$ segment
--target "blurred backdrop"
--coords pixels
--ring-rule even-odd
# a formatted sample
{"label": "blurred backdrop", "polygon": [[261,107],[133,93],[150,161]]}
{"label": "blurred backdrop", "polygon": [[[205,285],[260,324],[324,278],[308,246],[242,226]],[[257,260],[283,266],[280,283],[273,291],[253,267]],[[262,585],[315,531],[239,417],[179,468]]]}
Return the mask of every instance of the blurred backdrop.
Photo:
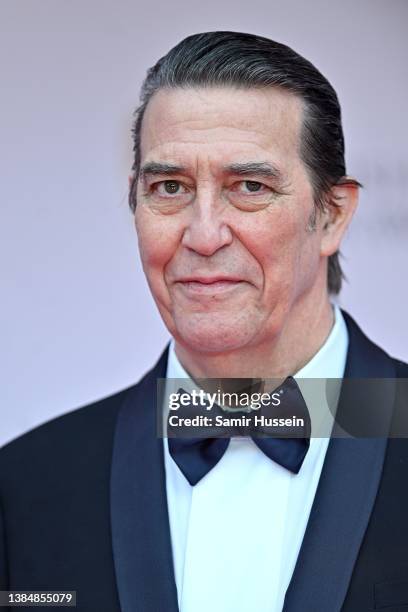
{"label": "blurred backdrop", "polygon": [[153,364],[169,338],[152,301],[139,263],[133,220],[127,205],[127,176],[132,163],[130,128],[144,71],[183,37],[199,31],[226,29],[257,33],[288,44],[312,61],[331,81],[339,95],[343,111],[348,171],[364,184],[360,207],[343,248],[343,264],[348,280],[338,302],[355,317],[366,333],[393,355],[408,360],[407,300],[408,226],[407,108],[408,4],[405,0],[346,0],[330,3],[325,0],[252,0],[246,3],[232,0],[156,0],[0,0],[1,111],[0,115],[1,197],[0,251],[1,281],[0,445],[42,422],[133,384]]}

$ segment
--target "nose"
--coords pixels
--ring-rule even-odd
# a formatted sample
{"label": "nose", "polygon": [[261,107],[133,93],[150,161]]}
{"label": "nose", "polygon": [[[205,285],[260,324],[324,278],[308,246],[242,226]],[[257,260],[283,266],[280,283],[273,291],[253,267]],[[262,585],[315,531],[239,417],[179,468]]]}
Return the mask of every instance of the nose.
{"label": "nose", "polygon": [[185,247],[192,250],[201,255],[206,256],[210,256],[223,247],[231,244],[233,237],[232,232],[224,217],[223,210],[216,207],[208,198],[204,199],[197,199],[191,207],[191,218],[184,232],[181,243]]}

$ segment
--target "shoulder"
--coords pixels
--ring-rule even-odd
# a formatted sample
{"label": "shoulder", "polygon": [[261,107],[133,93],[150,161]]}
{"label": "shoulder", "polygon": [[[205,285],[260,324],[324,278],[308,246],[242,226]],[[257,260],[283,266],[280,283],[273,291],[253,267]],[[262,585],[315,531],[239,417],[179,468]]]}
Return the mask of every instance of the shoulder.
{"label": "shoulder", "polygon": [[396,368],[396,377],[399,378],[408,378],[408,363],[402,361],[394,358],[393,360],[395,368]]}
{"label": "shoulder", "polygon": [[51,472],[65,473],[74,471],[79,475],[93,463],[100,461],[108,454],[111,448],[117,414],[124,397],[129,389],[126,389],[55,418],[31,430],[0,448],[0,488],[10,486],[19,482],[32,482],[39,478],[43,480],[51,477]]}
{"label": "shoulder", "polygon": [[0,448],[0,497],[5,490],[14,492],[16,483],[28,483],[28,488],[32,487],[34,482],[55,482],[58,478],[62,479],[64,475],[72,481],[76,477],[82,481],[96,473],[109,473],[114,437],[118,414],[127,395],[138,396],[134,392],[145,387],[147,381],[153,378],[165,376],[167,360],[167,347],[155,365],[139,382],[109,396],[53,419],[33,429]]}
{"label": "shoulder", "polygon": [[365,377],[380,378],[385,377],[408,378],[408,364],[399,359],[394,358],[388,354],[386,350],[375,343],[364,333],[352,316],[347,312],[342,309],[341,310],[347,328],[349,339],[349,350],[348,352],[349,362],[352,358],[354,368],[352,369],[358,372],[358,377],[364,378]]}
{"label": "shoulder", "polygon": [[110,461],[118,413],[126,397],[130,394],[135,397],[135,392],[146,387],[147,382],[154,379],[164,377],[166,372],[168,347],[166,347],[154,367],[146,373],[140,381],[118,392],[46,422],[0,448],[0,489],[5,480],[28,479],[35,473],[49,474],[57,469],[75,471],[80,474],[82,469],[88,470],[90,463]]}

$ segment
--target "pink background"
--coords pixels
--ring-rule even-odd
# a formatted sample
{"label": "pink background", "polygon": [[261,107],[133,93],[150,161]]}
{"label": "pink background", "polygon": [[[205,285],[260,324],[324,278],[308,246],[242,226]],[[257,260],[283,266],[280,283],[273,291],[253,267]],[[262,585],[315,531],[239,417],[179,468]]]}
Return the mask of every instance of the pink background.
{"label": "pink background", "polygon": [[408,5],[404,0],[293,1],[254,0],[240,3],[230,0],[136,2],[128,0],[2,0],[0,7],[0,55],[2,82],[0,125],[1,176],[0,185],[1,214],[0,239],[1,285],[0,444],[53,417],[133,384],[155,361],[168,338],[146,286],[139,262],[132,219],[127,207],[127,174],[132,162],[130,132],[132,110],[137,106],[139,86],[147,68],[184,36],[201,30],[228,29],[259,33],[290,45],[316,64],[337,89],[343,109],[348,171],[365,184],[359,211],[344,245],[344,267],[349,280],[338,301],[354,316],[369,336],[395,356],[408,360],[407,302],[408,170],[406,150],[408,139],[407,35]]}

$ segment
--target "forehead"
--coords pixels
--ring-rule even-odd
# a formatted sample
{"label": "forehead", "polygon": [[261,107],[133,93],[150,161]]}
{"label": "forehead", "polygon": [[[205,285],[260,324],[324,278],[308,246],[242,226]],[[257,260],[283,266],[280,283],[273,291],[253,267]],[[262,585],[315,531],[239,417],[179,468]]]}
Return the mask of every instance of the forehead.
{"label": "forehead", "polygon": [[156,161],[195,163],[205,160],[215,166],[230,161],[246,161],[249,157],[254,161],[265,161],[265,157],[276,164],[287,165],[299,160],[299,140],[302,117],[302,103],[296,96],[280,88],[246,89],[238,89],[230,87],[209,87],[205,88],[162,89],[155,93],[147,106],[143,120],[141,134],[141,162]]}

